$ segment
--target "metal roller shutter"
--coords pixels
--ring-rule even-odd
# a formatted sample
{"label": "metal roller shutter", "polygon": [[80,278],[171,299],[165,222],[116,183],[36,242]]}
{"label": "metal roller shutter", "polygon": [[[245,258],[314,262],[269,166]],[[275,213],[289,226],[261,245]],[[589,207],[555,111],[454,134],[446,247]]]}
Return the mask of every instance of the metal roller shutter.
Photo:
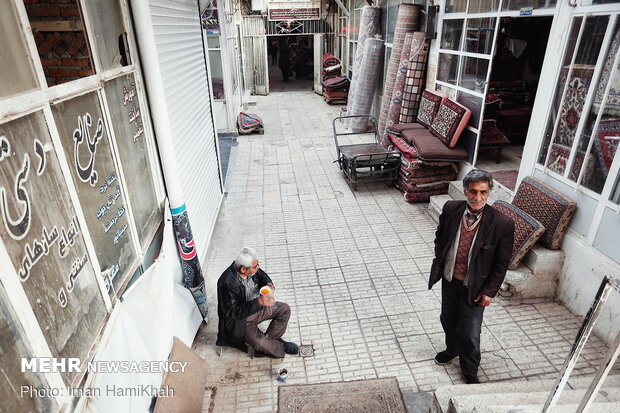
{"label": "metal roller shutter", "polygon": [[180,178],[192,229],[198,250],[199,257],[203,257],[213,228],[222,194],[216,139],[212,115],[209,86],[203,46],[202,32],[197,2],[193,0],[150,0],[149,5],[167,108]]}

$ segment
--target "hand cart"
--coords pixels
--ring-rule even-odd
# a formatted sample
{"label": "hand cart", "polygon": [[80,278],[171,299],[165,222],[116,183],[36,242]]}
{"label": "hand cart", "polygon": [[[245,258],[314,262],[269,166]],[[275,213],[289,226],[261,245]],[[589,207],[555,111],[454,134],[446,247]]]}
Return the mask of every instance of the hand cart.
{"label": "hand cart", "polygon": [[[389,151],[380,145],[377,130],[377,123],[374,117],[370,115],[351,115],[336,117],[332,122],[334,134],[334,138],[337,151],[337,162],[347,181],[352,190],[356,190],[358,182],[384,182],[389,185],[393,183],[397,178],[401,160],[400,161],[401,154],[397,151]],[[354,132],[337,132],[336,121],[340,120],[341,122],[352,118],[366,118],[371,126],[367,132],[360,133]],[[370,143],[358,143],[345,145],[339,144],[339,137],[357,135],[358,140],[362,140],[362,135],[370,135],[374,135],[374,142]]]}

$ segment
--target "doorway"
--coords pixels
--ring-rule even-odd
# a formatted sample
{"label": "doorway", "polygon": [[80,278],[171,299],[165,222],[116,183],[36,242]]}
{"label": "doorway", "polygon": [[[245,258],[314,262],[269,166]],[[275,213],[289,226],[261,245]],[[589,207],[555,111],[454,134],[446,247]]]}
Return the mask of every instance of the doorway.
{"label": "doorway", "polygon": [[500,19],[485,102],[484,114],[480,132],[480,141],[478,154],[477,167],[498,173],[499,182],[513,190],[516,180],[537,90],[553,18],[551,15],[538,17],[504,17]]}
{"label": "doorway", "polygon": [[276,91],[312,90],[313,85],[314,63],[314,44],[312,35],[274,35],[267,37],[269,82],[269,91]]}

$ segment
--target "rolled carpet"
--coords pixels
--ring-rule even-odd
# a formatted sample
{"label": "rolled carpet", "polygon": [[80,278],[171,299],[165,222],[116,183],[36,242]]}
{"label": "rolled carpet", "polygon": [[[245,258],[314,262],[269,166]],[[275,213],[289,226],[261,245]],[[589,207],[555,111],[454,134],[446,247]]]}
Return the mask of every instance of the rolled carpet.
{"label": "rolled carpet", "polygon": [[421,9],[421,5],[401,4],[399,7],[395,29],[391,56],[387,67],[379,121],[379,132],[384,131],[394,84],[399,64],[406,33],[410,31],[414,31],[418,28],[419,14]]}
{"label": "rolled carpet", "polygon": [[399,119],[397,123],[411,123],[416,119],[422,93],[424,88],[425,81],[424,77],[428,53],[430,46],[430,39],[426,38],[426,33],[422,32],[415,32],[414,35],[403,93]]}
{"label": "rolled carpet", "polygon": [[[359,74],[357,77],[357,87],[355,95],[351,95],[351,87],[349,90],[349,97],[347,115],[365,115],[370,113],[379,74],[379,70],[383,55],[383,40],[372,38],[366,41],[364,48],[364,55],[359,66]],[[359,133],[365,131],[368,125],[368,118],[361,119],[349,119],[348,128],[353,132]]]}
{"label": "rolled carpet", "polygon": [[414,32],[407,32],[405,38],[403,46],[401,50],[401,56],[395,81],[393,86],[392,95],[385,123],[385,129],[380,132],[380,136],[385,137],[386,129],[398,122],[401,107],[403,90],[404,90],[411,49],[414,36]]}
{"label": "rolled carpet", "polygon": [[349,92],[349,99],[347,107],[347,114],[351,114],[352,104],[355,100],[354,96],[357,92],[359,79],[364,73],[361,69],[361,64],[366,48],[366,41],[374,36],[378,33],[380,13],[380,8],[378,7],[364,6],[361,13],[361,18],[356,52],[354,58],[352,70],[351,85]]}

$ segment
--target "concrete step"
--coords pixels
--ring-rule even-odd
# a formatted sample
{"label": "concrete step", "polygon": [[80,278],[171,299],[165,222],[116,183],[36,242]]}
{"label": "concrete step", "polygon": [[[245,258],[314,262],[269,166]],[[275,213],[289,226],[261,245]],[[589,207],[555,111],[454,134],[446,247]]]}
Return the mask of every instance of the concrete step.
{"label": "concrete step", "polygon": [[[449,402],[448,413],[472,413],[480,406],[503,406],[506,410],[499,410],[505,412],[523,406],[539,406],[539,411],[544,405],[549,395],[548,391],[531,391],[527,392],[493,393],[462,395],[452,397]],[[568,404],[578,406],[584,396],[586,389],[565,389],[562,393],[554,411],[559,412],[572,411],[565,408]],[[620,407],[620,388],[608,388],[600,391],[595,398],[595,403],[615,404]],[[518,389],[517,385],[514,389]]]}
{"label": "concrete step", "polygon": [[[513,197],[513,193],[506,189],[497,185],[495,185],[493,190],[490,191],[488,202],[490,204],[494,203],[497,199],[510,203]],[[463,189],[462,181],[452,181],[449,186],[448,193],[453,199],[462,200],[466,199]]]}
{"label": "concrete step", "polygon": [[442,211],[444,204],[453,199],[448,195],[436,195],[430,197],[429,205],[427,212],[432,219],[437,223],[439,222],[439,217]]}
{"label": "concrete step", "polygon": [[[545,391],[548,395],[555,383],[555,379],[548,379],[546,380],[536,380],[524,381],[524,380],[483,383],[475,385],[461,384],[440,387],[435,390],[430,410],[430,413],[444,413],[448,411],[450,399],[462,396],[470,395],[479,396],[481,401],[489,394],[500,394],[504,395],[515,392],[524,393]],[[592,381],[592,376],[584,377],[570,378],[565,388],[565,391],[579,389],[586,390]],[[610,389],[620,389],[620,375],[612,375],[607,377],[602,387],[603,390]],[[485,406],[490,404],[482,401],[479,405]]]}
{"label": "concrete step", "polygon": [[[476,407],[472,413],[540,413],[545,404],[539,404],[537,405],[521,405],[517,407],[508,405],[497,405],[480,407]],[[616,413],[620,411],[620,403],[616,402],[597,402],[592,404],[587,413]],[[553,413],[558,413],[575,412],[579,406],[578,402],[566,404],[557,406],[550,411]]]}
{"label": "concrete step", "polygon": [[511,295],[521,298],[554,298],[556,294],[559,280],[559,276],[566,256],[562,250],[550,250],[540,245],[536,244],[532,248],[525,256],[518,267],[514,270],[508,270],[506,277],[502,286],[502,291],[509,291]]}

